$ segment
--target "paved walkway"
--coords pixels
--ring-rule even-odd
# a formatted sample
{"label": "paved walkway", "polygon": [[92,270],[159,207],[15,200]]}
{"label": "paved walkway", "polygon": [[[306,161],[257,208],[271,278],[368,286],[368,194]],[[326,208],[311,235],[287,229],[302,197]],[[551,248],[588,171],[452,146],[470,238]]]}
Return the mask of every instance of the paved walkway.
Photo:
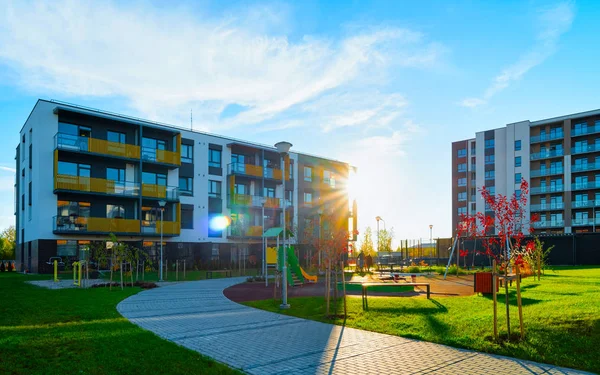
{"label": "paved walkway", "polygon": [[251,374],[428,374],[579,374],[585,374],[578,371],[525,361],[452,348],[446,346],[295,318],[246,307],[229,300],[222,293],[224,288],[245,281],[243,277],[182,283],[144,291],[121,302],[117,308],[120,313],[134,323],[167,339]]}

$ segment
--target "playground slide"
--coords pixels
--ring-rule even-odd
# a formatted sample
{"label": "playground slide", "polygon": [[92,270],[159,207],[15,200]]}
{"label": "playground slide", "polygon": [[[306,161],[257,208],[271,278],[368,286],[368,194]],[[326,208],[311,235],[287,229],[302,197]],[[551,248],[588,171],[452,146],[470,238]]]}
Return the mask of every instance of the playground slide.
{"label": "playground slide", "polygon": [[315,283],[317,282],[317,277],[315,274],[314,276],[310,275],[307,273],[305,271],[301,266],[300,268],[302,275],[308,282]]}
{"label": "playground slide", "polygon": [[[292,272],[296,275],[297,279],[304,283],[305,281],[315,283],[317,282],[317,276],[313,276],[308,274],[299,264],[298,258],[295,255],[293,246],[289,246],[287,249],[287,253],[288,275],[287,274],[289,286],[293,286]],[[283,250],[283,246],[280,246],[280,255]],[[283,265],[280,264],[278,266],[280,270]],[[280,256],[279,259],[283,259]]]}

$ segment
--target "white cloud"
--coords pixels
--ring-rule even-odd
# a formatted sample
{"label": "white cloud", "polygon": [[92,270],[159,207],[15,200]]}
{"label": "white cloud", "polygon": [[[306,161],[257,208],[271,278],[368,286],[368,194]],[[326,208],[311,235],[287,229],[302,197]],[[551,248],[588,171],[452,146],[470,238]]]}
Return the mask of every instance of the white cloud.
{"label": "white cloud", "polygon": [[536,24],[538,28],[538,32],[536,36],[537,42],[532,48],[532,50],[519,58],[518,61],[504,69],[500,74],[496,76],[481,98],[469,98],[462,100],[459,104],[465,107],[473,108],[485,104],[495,95],[506,88],[512,83],[519,80],[531,69],[542,63],[556,52],[559,38],[571,28],[575,15],[575,7],[573,3],[569,2],[563,2],[547,8],[541,9],[537,15]]}
{"label": "white cloud", "polygon": [[1,166],[0,165],[0,170],[6,171],[14,173],[16,173],[16,169],[11,167]]}
{"label": "white cloud", "polygon": [[[206,129],[222,129],[261,122],[359,78],[369,77],[371,71],[383,72],[391,64],[418,67],[435,62],[439,57],[442,46],[424,41],[424,35],[410,30],[393,27],[370,28],[339,39],[329,39],[306,36],[298,41],[291,41],[284,35],[278,35],[272,31],[284,29],[285,16],[269,7],[251,7],[240,9],[238,15],[216,17],[195,13],[182,7],[156,8],[149,4],[80,1],[32,2],[8,2],[0,19],[0,60],[17,72],[19,84],[35,92],[63,96],[124,97],[135,111],[146,117],[188,126],[190,108],[194,109],[194,124],[201,124]],[[221,111],[232,102],[249,109],[224,120],[219,117]],[[358,114],[368,118],[368,113]]]}

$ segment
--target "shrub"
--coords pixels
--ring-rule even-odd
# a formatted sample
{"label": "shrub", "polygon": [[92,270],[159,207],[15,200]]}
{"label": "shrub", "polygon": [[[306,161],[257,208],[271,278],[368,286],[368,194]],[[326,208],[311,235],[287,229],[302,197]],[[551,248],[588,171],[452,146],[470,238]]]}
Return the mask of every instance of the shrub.
{"label": "shrub", "polygon": [[408,268],[408,273],[420,273],[421,271],[419,267],[415,265],[413,265]]}

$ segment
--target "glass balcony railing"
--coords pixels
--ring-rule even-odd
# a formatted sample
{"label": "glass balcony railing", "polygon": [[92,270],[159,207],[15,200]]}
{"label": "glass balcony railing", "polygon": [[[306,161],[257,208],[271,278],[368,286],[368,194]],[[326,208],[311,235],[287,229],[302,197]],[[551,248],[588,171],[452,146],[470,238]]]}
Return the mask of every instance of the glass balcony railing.
{"label": "glass balcony railing", "polygon": [[[228,166],[228,174],[240,175],[252,177],[273,179],[278,181],[282,181],[282,170],[277,168],[267,167],[262,167],[258,165],[239,163],[229,163]],[[285,179],[289,181],[289,176]]]}
{"label": "glass balcony railing", "polygon": [[536,153],[532,153],[530,156],[531,160],[536,160],[548,158],[559,157],[564,155],[564,150],[562,149],[556,149],[558,150],[553,150],[543,151]]}
{"label": "glass balcony railing", "polygon": [[531,173],[531,177],[538,177],[562,174],[564,173],[564,168],[562,167],[553,167],[555,168],[550,167],[552,168],[547,168],[532,170]]}
{"label": "glass balcony railing", "polygon": [[563,185],[552,185],[550,186],[549,186],[532,187],[530,191],[531,194],[543,194],[548,193],[561,192],[565,189]]}
{"label": "glass balcony railing", "polygon": [[131,197],[135,197],[139,196],[140,190],[140,184],[133,182],[126,182],[95,178],[76,176],[55,174],[54,189],[59,190],[73,191],[77,192],[94,193]]}
{"label": "glass balcony railing", "polygon": [[134,219],[110,218],[82,217],[73,215],[69,216],[55,216],[53,219],[53,231],[59,233],[92,233],[139,234],[140,232],[140,220]]}
{"label": "glass balcony railing", "polygon": [[561,132],[557,132],[548,134],[544,134],[530,137],[530,143],[536,143],[560,139],[564,138],[564,132],[560,131]]}
{"label": "glass balcony railing", "polygon": [[573,218],[571,224],[573,226],[588,226],[599,225],[600,223],[600,217],[598,217],[594,220],[593,218],[587,218],[583,217],[585,218]]}
{"label": "glass balcony railing", "polygon": [[593,126],[589,126],[572,130],[571,135],[572,137],[585,135],[597,133],[600,133],[600,124],[597,123],[597,124]]}
{"label": "glass balcony railing", "polygon": [[573,209],[584,208],[596,207],[600,207],[600,200],[587,200],[577,201],[577,200],[572,202],[572,207]]}
{"label": "glass balcony railing", "polygon": [[579,154],[593,152],[600,151],[600,143],[598,144],[594,143],[596,144],[582,145],[577,145],[571,148],[571,154]]}
{"label": "glass balcony railing", "polygon": [[167,201],[178,201],[180,196],[178,187],[160,185],[152,184],[142,184],[142,196],[149,198],[163,199]]}
{"label": "glass balcony railing", "polygon": [[600,162],[593,162],[595,163],[576,164],[572,165],[571,170],[572,168],[572,172],[582,172],[587,171],[596,170],[600,169]]}
{"label": "glass balcony railing", "polygon": [[263,232],[262,231],[262,226],[251,226],[247,227],[239,226],[233,224],[228,227],[228,237],[237,237],[235,238],[244,237],[261,237]]}
{"label": "glass balcony railing", "polygon": [[114,142],[88,137],[84,137],[62,133],[57,133],[55,136],[55,147],[60,150],[64,150],[78,152],[84,152],[108,156],[132,159],[140,159],[140,147],[135,145]]}
{"label": "glass balcony railing", "polygon": [[[265,197],[249,195],[236,194],[234,195],[228,195],[228,206],[239,206],[258,207],[258,208],[262,207],[263,201],[264,199],[265,208],[283,208],[283,199],[279,198]],[[286,208],[292,207],[292,202],[286,199]]]}
{"label": "glass balcony railing", "polygon": [[142,147],[141,152],[142,160],[149,162],[153,162],[165,164],[175,165],[179,166],[181,163],[181,156],[180,152],[169,151],[167,150],[156,149],[149,147]]}
{"label": "glass balcony railing", "polygon": [[577,182],[572,184],[572,190],[579,190],[596,189],[600,188],[600,181],[589,181],[585,182]]}
{"label": "glass balcony railing", "polygon": [[540,221],[533,224],[534,228],[555,228],[564,227],[564,220],[552,220],[550,221],[544,220]]}
{"label": "glass balcony railing", "polygon": [[533,212],[540,211],[561,210],[565,209],[564,208],[564,204],[565,203],[562,202],[558,203],[550,203],[536,204],[532,204],[529,209]]}

